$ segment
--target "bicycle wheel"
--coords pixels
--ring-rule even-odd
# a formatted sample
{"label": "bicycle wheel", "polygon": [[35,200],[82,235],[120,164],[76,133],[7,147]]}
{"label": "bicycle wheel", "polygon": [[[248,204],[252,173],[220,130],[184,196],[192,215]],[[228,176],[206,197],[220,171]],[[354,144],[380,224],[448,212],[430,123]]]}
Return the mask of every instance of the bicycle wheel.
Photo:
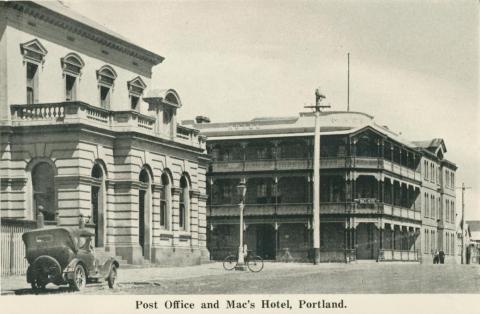
{"label": "bicycle wheel", "polygon": [[252,256],[247,262],[247,266],[251,272],[258,272],[262,270],[264,265],[263,260],[260,256]]}
{"label": "bicycle wheel", "polygon": [[226,257],[223,262],[223,266],[225,270],[230,270],[234,269],[237,263],[237,259],[234,255],[230,255]]}

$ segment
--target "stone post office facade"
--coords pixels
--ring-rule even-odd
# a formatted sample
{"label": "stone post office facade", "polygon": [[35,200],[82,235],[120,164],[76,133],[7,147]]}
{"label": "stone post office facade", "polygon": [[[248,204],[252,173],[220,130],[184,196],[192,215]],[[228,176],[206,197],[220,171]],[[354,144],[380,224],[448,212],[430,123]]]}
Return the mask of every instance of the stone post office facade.
{"label": "stone post office facade", "polygon": [[205,178],[208,162],[205,150],[205,140],[196,129],[181,126],[176,123],[176,113],[183,106],[180,97],[174,89],[155,90],[151,85],[152,67],[162,62],[163,57],[140,47],[56,2],[2,2],[0,6],[0,101],[1,219],[34,220],[41,208],[47,225],[77,226],[81,215],[96,234],[95,242],[98,250],[105,250],[121,256],[131,263],[141,264],[147,261],[163,264],[196,264],[210,258],[206,247],[206,205]]}

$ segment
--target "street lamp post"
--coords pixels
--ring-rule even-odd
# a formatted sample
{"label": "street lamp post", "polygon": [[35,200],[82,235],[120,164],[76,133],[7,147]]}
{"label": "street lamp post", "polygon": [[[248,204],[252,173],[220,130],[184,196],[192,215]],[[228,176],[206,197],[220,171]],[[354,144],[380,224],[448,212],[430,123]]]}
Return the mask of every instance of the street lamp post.
{"label": "street lamp post", "polygon": [[244,250],[243,245],[244,247],[243,240],[243,225],[244,225],[243,221],[244,203],[246,192],[246,183],[244,178],[243,177],[240,181],[239,185],[237,187],[238,195],[240,196],[239,211],[240,209],[239,216],[240,221],[239,230],[239,238],[238,259],[236,267],[235,265],[235,270],[246,270],[244,259]]}

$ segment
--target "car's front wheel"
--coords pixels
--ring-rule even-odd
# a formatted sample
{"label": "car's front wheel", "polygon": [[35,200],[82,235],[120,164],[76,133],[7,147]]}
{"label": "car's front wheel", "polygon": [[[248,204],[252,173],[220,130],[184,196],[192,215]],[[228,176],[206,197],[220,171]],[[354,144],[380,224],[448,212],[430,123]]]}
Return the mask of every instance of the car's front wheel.
{"label": "car's front wheel", "polygon": [[75,267],[74,272],[74,277],[69,283],[70,286],[73,290],[78,291],[82,290],[85,286],[86,282],[86,273],[84,268],[81,264],[77,264]]}
{"label": "car's front wheel", "polygon": [[115,286],[115,282],[117,278],[117,267],[114,265],[112,265],[107,281],[108,281],[108,284],[109,288],[114,288]]}

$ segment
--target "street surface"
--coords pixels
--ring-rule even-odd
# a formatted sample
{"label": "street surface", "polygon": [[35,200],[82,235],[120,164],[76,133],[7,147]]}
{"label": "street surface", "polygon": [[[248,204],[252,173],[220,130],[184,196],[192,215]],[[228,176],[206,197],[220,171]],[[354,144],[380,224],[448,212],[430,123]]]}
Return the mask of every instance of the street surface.
{"label": "street surface", "polygon": [[[266,294],[310,294],[314,293],[345,294],[354,293],[371,294],[386,293],[390,294],[447,293],[480,293],[480,265],[436,265],[373,263],[329,264],[316,265],[295,263],[266,263],[263,270],[257,274],[247,271],[225,271],[220,263],[211,263],[198,266],[180,267],[160,267],[119,269],[118,286],[114,289],[109,289],[106,283],[91,284],[81,292],[70,292],[67,287],[60,287],[50,284],[42,294],[70,293],[91,295],[110,294],[131,294],[135,295],[162,294]],[[2,294],[14,294],[21,295],[33,293],[27,284],[24,276],[2,278]]]}

